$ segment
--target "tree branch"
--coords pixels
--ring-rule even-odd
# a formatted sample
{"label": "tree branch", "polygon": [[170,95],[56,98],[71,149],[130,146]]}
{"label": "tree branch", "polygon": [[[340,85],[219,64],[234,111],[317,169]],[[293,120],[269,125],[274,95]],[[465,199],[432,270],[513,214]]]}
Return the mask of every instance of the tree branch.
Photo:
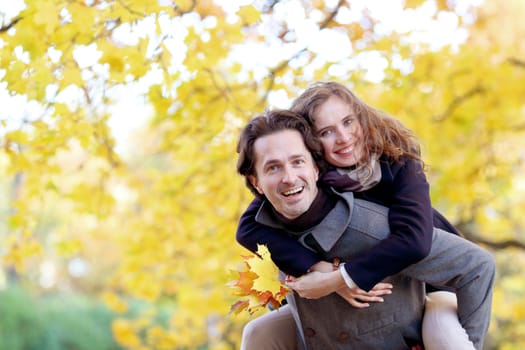
{"label": "tree branch", "polygon": [[525,251],[525,243],[514,239],[501,240],[501,241],[490,240],[480,236],[472,232],[468,227],[469,225],[466,223],[456,225],[456,226],[463,236],[465,238],[474,243],[479,244],[485,245],[495,250],[500,250],[510,248],[514,248],[519,249]]}
{"label": "tree branch", "polygon": [[347,0],[339,0],[338,4],[337,5],[331,13],[329,13],[329,14],[321,24],[319,29],[323,29],[327,27],[333,20],[339,11],[342,6],[346,1]]}
{"label": "tree branch", "polygon": [[517,66],[521,68],[525,68],[525,61],[515,58],[508,58],[507,61],[512,65],[513,65]]}
{"label": "tree branch", "polygon": [[498,241],[489,240],[473,234],[471,233],[463,233],[465,238],[477,244],[482,244],[487,246],[495,250],[498,250],[510,248],[516,248],[525,251],[525,243],[513,239]]}
{"label": "tree branch", "polygon": [[117,2],[130,13],[136,15],[140,17],[144,17],[145,15],[146,14],[137,11],[133,9],[128,5],[121,0],[118,0]]}
{"label": "tree branch", "polygon": [[6,32],[10,29],[17,23],[21,20],[22,20],[22,17],[19,16],[19,17],[14,18],[11,22],[1,27],[0,28],[0,33],[5,32]]}
{"label": "tree branch", "polygon": [[464,94],[459,96],[456,96],[448,106],[444,112],[440,114],[434,116],[433,119],[436,122],[440,122],[448,117],[463,103],[470,98],[478,94],[480,94],[485,90],[481,86],[477,86],[472,89],[468,91]]}
{"label": "tree branch", "polygon": [[[299,56],[308,49],[304,47],[299,50],[289,58],[281,62],[270,71],[269,76],[270,81],[269,82],[264,95],[261,98],[258,103],[259,106],[265,103],[267,99],[269,94],[273,87],[275,82],[275,78],[277,74],[288,66],[290,61]],[[342,6],[346,3],[346,0],[339,0],[339,1],[335,8],[329,13],[325,19],[321,22],[319,27],[321,30],[325,28],[332,22]],[[284,36],[284,34],[281,35]]]}

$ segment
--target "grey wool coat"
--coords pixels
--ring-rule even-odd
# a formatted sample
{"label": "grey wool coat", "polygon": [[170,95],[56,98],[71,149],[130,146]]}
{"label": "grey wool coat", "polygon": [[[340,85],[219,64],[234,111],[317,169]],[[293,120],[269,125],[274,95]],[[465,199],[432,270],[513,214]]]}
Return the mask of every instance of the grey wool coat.
{"label": "grey wool coat", "polygon": [[[495,268],[494,260],[488,252],[461,237],[434,228],[432,246],[429,256],[388,279],[394,286],[392,294],[385,297],[383,303],[372,303],[370,307],[362,309],[354,308],[335,293],[318,299],[304,299],[293,293],[287,297],[298,328],[299,348],[312,349],[383,349],[388,350],[409,349],[408,339],[421,342],[421,323],[425,299],[424,283],[455,288],[458,301],[458,313],[460,321],[477,349],[481,349],[489,324]],[[334,193],[341,198],[330,213],[316,226],[303,232],[291,232],[302,244],[311,249],[306,243],[305,237],[311,235],[319,245],[317,253],[326,260],[338,258],[351,264],[352,256],[368,250],[390,234],[388,223],[388,208],[366,201],[354,198],[352,192]],[[258,222],[276,228],[285,229],[272,213],[270,202],[264,202],[255,218]]]}

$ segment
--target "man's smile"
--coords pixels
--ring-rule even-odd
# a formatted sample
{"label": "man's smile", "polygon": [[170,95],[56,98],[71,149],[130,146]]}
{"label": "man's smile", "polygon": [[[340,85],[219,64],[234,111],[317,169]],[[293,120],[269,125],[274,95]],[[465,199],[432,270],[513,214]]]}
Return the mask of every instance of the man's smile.
{"label": "man's smile", "polygon": [[293,195],[300,193],[304,190],[304,186],[297,186],[282,192],[283,195],[287,197]]}

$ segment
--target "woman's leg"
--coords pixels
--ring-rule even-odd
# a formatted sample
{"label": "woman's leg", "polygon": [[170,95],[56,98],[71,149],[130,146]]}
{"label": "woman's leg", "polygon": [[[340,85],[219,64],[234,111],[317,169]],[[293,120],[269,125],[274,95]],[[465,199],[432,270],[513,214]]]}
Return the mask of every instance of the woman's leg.
{"label": "woman's leg", "polygon": [[297,342],[296,327],[293,316],[287,304],[277,309],[252,320],[246,324],[243,330],[241,345],[240,350],[295,350],[297,347]]}
{"label": "woman's leg", "polygon": [[444,291],[435,291],[427,294],[427,298],[426,303],[422,326],[422,332],[424,345],[426,350],[475,350],[473,343],[469,340],[468,335],[460,323],[457,312],[457,301],[455,293]]}

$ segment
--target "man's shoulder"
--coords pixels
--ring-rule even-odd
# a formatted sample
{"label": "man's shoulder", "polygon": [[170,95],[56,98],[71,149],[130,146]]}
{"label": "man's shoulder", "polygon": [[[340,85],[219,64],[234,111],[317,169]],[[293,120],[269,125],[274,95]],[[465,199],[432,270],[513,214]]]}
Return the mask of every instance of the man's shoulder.
{"label": "man's shoulder", "polygon": [[266,199],[261,201],[262,202],[255,216],[255,220],[259,223],[274,228],[282,229],[283,227],[282,223],[276,218],[272,209],[271,203]]}
{"label": "man's shoulder", "polygon": [[364,210],[371,211],[378,214],[383,215],[388,215],[388,208],[384,206],[371,201],[355,198],[354,201],[354,210]]}

